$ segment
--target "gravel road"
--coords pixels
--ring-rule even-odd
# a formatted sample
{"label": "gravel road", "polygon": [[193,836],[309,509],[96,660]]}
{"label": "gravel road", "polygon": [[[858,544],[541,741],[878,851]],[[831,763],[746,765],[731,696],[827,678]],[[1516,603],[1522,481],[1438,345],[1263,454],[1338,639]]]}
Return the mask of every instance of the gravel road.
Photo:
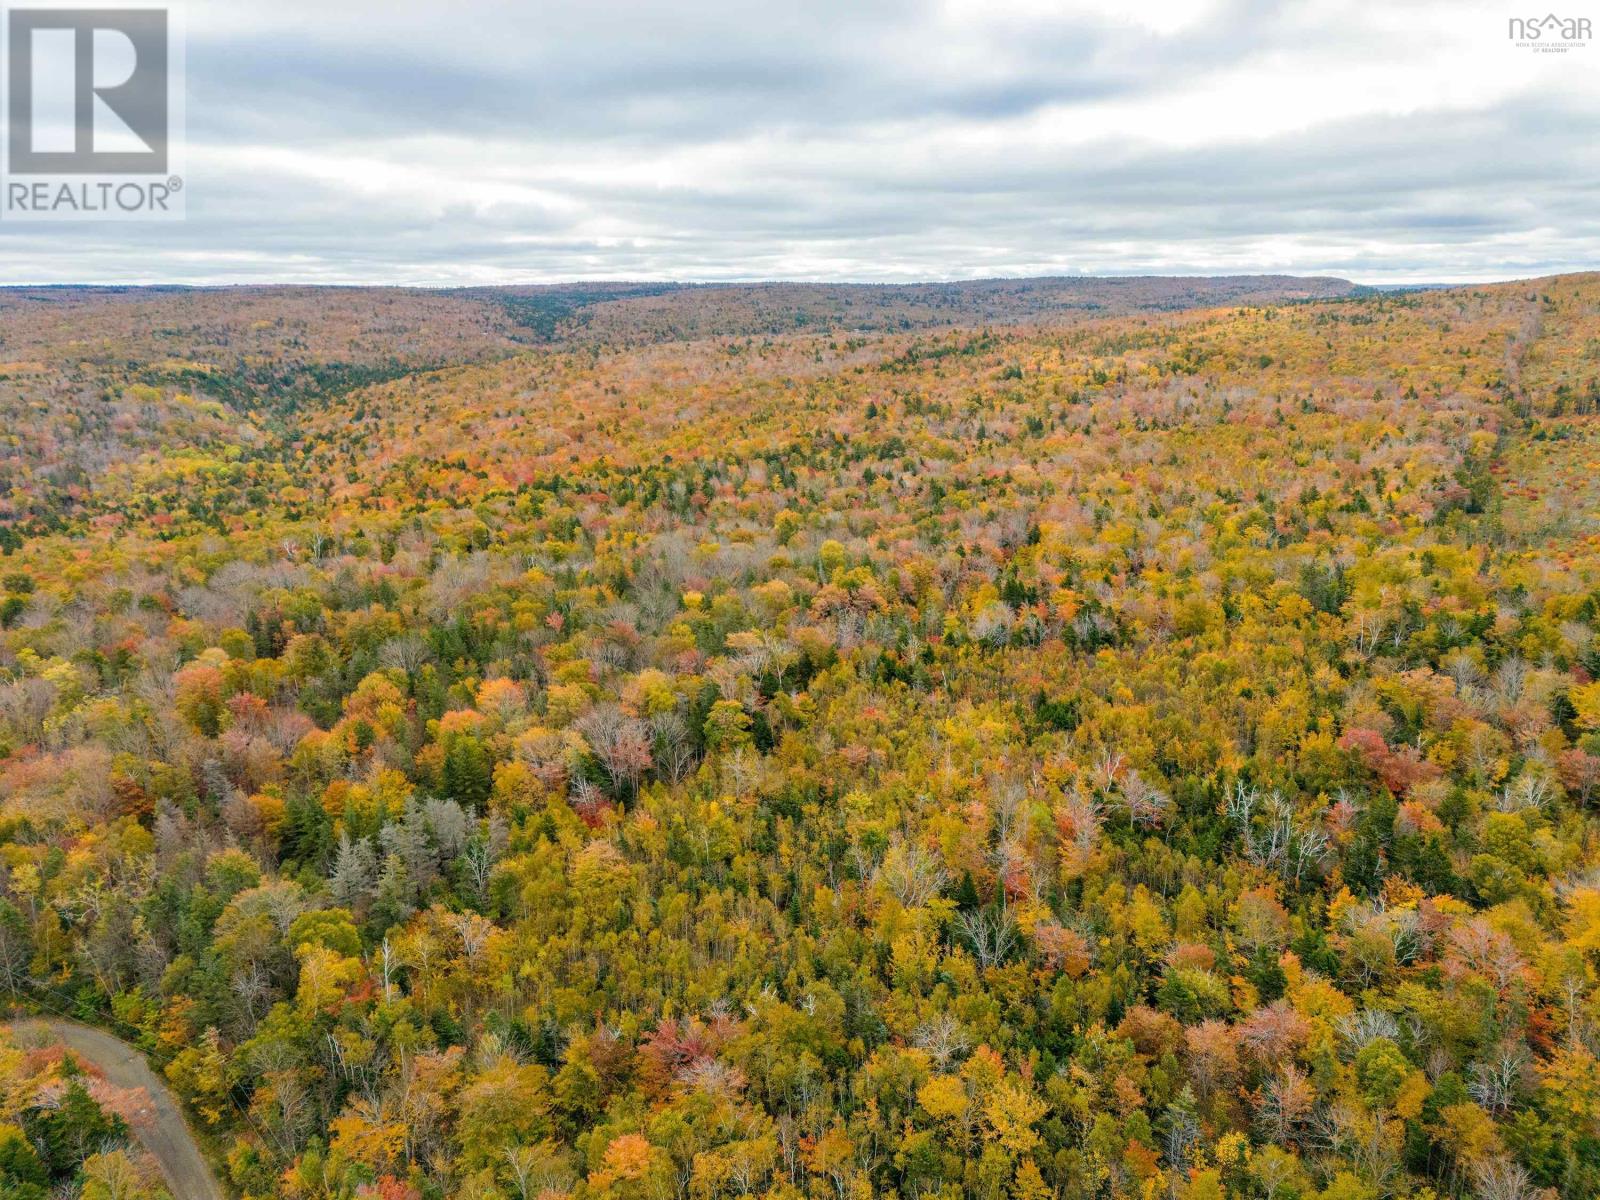
{"label": "gravel road", "polygon": [[133,1127],[134,1136],[155,1158],[175,1200],[228,1200],[192,1135],[180,1105],[138,1050],[109,1034],[89,1026],[54,1018],[22,1018],[4,1023],[21,1042],[59,1041],[103,1074],[110,1083],[121,1088],[142,1088],[148,1093],[154,1117]]}

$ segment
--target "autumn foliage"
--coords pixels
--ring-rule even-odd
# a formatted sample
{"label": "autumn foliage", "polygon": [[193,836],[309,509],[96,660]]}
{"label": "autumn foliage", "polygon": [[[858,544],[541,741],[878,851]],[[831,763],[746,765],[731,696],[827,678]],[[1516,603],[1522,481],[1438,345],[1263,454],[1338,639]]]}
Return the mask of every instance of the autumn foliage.
{"label": "autumn foliage", "polygon": [[87,298],[0,316],[14,358],[0,400],[29,419],[7,431],[0,568],[0,981],[14,1000],[89,1015],[150,1053],[219,1146],[240,1196],[621,1200],[1166,1197],[1295,1200],[1600,1195],[1600,365],[1600,277],[1389,295],[1270,283],[1128,289],[668,289],[571,295],[333,293],[320,336],[316,292],[248,295],[229,316],[206,294]]}

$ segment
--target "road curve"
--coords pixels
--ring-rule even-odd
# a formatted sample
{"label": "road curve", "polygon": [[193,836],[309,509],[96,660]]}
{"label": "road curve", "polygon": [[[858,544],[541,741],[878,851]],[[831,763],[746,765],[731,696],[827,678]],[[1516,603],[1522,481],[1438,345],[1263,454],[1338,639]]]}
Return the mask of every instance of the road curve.
{"label": "road curve", "polygon": [[149,1095],[155,1118],[131,1128],[134,1135],[155,1159],[175,1200],[227,1200],[227,1196],[195,1141],[179,1103],[138,1050],[106,1032],[75,1022],[52,1018],[20,1018],[3,1024],[23,1041],[44,1040],[59,1041],[120,1088],[141,1088]]}

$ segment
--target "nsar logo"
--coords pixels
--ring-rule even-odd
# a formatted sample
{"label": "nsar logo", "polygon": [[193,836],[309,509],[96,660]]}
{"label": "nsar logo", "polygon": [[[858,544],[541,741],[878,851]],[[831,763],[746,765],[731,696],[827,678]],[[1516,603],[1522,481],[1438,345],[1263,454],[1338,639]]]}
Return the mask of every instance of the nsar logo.
{"label": "nsar logo", "polygon": [[1508,37],[1519,46],[1546,53],[1562,53],[1585,47],[1592,37],[1592,23],[1590,17],[1564,17],[1551,13],[1541,17],[1511,17],[1508,21]]}

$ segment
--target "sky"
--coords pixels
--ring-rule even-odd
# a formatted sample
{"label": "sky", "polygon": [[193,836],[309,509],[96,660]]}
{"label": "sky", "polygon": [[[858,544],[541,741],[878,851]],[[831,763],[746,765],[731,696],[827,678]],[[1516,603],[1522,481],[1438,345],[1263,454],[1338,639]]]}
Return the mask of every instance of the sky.
{"label": "sky", "polygon": [[[581,0],[416,2],[412,0],[193,0],[185,6],[187,218],[181,222],[0,223],[0,282],[494,284],[600,279],[901,281],[1060,274],[1333,274],[1369,283],[1505,279],[1600,267],[1600,40],[1557,56],[1516,46],[1507,23],[1529,3],[1405,0],[804,0]],[[1561,15],[1600,15],[1592,0],[1554,0]]]}

